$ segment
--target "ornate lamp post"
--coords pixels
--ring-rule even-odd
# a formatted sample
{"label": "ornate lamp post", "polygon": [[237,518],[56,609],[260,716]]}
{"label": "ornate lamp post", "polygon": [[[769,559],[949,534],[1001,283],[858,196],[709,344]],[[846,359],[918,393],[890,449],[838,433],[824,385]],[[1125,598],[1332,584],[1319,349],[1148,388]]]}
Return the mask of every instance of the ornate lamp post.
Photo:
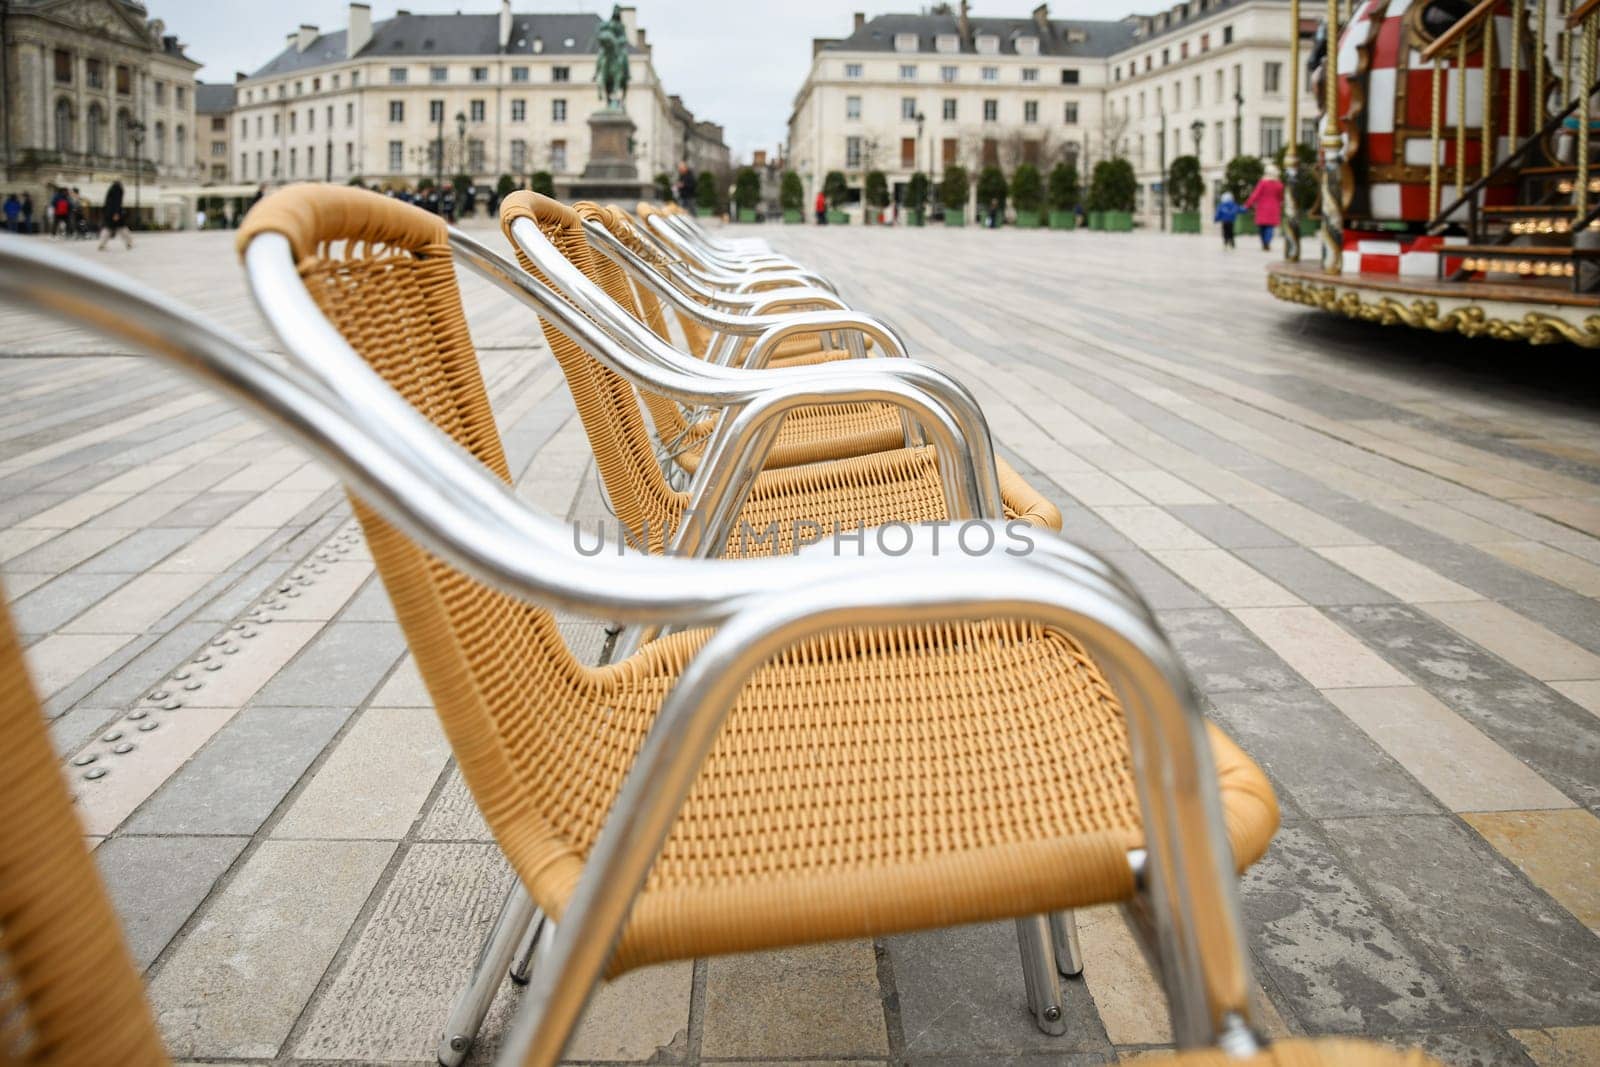
{"label": "ornate lamp post", "polygon": [[1236,113],[1234,125],[1235,157],[1242,155],[1242,111],[1245,101],[1241,91],[1237,87],[1233,98],[1236,108]]}
{"label": "ornate lamp post", "polygon": [[434,159],[436,167],[435,184],[435,192],[442,202],[443,188],[443,155],[444,141],[443,126],[444,116],[442,102],[438,111]]}
{"label": "ornate lamp post", "polygon": [[1190,128],[1191,137],[1194,147],[1194,154],[1198,162],[1201,152],[1201,145],[1205,127],[1204,121],[1198,119],[1191,123]]}
{"label": "ornate lamp post", "polygon": [[1298,124],[1299,120],[1300,75],[1300,0],[1290,0],[1291,39],[1290,46],[1289,146],[1285,156],[1283,179],[1285,188],[1284,219],[1283,231],[1285,261],[1298,262],[1301,255],[1299,208],[1296,197],[1300,148]]}
{"label": "ornate lamp post", "polygon": [[[467,119],[464,112],[458,112],[455,119],[458,136],[458,165],[465,169],[467,165],[465,138],[467,126]],[[460,216],[465,217],[465,206],[461,201],[467,190],[455,190],[455,211]]]}
{"label": "ornate lamp post", "polygon": [[[920,155],[920,150],[924,134],[925,114],[919,110],[915,116],[917,127],[917,145]],[[929,151],[929,168],[927,186],[927,195],[931,197],[932,171],[932,161],[933,157],[932,146],[930,140]],[[906,205],[911,209],[926,211],[926,200],[922,205]]]}
{"label": "ornate lamp post", "polygon": [[133,120],[128,127],[134,147],[135,163],[135,206],[129,229],[138,229],[139,212],[141,207],[142,149],[146,127],[142,121]]}

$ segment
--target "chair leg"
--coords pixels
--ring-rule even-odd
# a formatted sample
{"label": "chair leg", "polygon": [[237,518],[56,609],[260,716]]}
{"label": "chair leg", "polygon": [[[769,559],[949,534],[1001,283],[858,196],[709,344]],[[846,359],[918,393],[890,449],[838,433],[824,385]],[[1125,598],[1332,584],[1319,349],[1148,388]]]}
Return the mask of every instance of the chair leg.
{"label": "chair leg", "polygon": [[534,953],[546,933],[553,932],[553,924],[548,921],[542,910],[536,908],[527,930],[522,937],[512,961],[509,974],[512,981],[522,987],[528,983],[532,970]]}
{"label": "chair leg", "polygon": [[445,1067],[460,1067],[475,1039],[502,980],[513,960],[528,928],[532,923],[537,909],[519,879],[508,894],[481,950],[468,984],[456,1000],[437,1051],[438,1062]]}
{"label": "chair leg", "polygon": [[1069,910],[1051,913],[1049,917],[1056,967],[1060,974],[1067,977],[1080,976],[1083,970],[1083,962],[1074,913]]}
{"label": "chair leg", "polygon": [[1051,917],[1044,915],[1015,920],[1029,1008],[1040,1030],[1052,1035],[1061,1035],[1067,1030],[1053,943]]}

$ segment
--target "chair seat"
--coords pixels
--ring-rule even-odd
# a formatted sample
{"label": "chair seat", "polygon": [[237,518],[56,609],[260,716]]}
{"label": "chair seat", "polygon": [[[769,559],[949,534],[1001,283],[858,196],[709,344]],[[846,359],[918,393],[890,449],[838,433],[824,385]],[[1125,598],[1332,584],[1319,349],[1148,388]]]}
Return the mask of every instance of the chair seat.
{"label": "chair seat", "polygon": [[[817,522],[824,531],[831,531],[836,520],[844,530],[898,523],[942,522],[949,517],[935,451],[926,447],[899,449],[816,464],[764,471],[755,481],[740,517],[748,533],[738,527],[731,533],[724,554],[732,557],[791,553],[796,533],[805,538],[809,528],[796,523]],[[1058,532],[1062,513],[1002,460],[996,461],[1005,516]],[[773,523],[778,524],[775,542],[752,543]]]}
{"label": "chair seat", "polygon": [[[733,709],[641,894],[612,965],[613,973],[654,962],[985,921],[1126,899],[1135,891],[1126,853],[1143,841],[1122,713],[1101,672],[1073,640],[1025,623],[988,622],[844,631],[800,645],[753,676]],[[502,842],[537,903],[559,918],[590,840],[661,701],[706,636],[694,630],[662,638],[620,664],[590,671],[592,709],[563,727],[566,742],[530,755],[530,807],[569,821],[540,836],[513,834]],[[1278,819],[1273,793],[1263,774],[1223,733],[1210,731],[1232,850],[1241,868],[1263,854]]]}
{"label": "chair seat", "polygon": [[1149,1062],[1151,1067],[1443,1067],[1439,1062],[1418,1049],[1399,1050],[1356,1039],[1335,1038],[1331,1039],[1288,1039],[1275,1042],[1258,1054],[1245,1058],[1233,1057],[1220,1050],[1209,1049],[1179,1053],[1169,1057],[1154,1057]]}
{"label": "chair seat", "polygon": [[[799,409],[785,419],[775,443],[766,460],[768,470],[898,449],[905,444],[904,431],[897,409],[885,404],[859,403]],[[697,470],[704,454],[706,441],[716,425],[717,419],[707,418],[690,427],[687,446],[675,455],[677,463],[691,473]]]}

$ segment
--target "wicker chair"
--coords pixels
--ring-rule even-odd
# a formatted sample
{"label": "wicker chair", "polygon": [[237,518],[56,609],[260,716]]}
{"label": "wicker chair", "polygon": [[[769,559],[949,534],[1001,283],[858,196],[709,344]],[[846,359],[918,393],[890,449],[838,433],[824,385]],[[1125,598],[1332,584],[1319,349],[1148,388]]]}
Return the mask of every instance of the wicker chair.
{"label": "wicker chair", "polygon": [[[379,565],[476,799],[523,882],[560,921],[499,1063],[553,1065],[599,975],[657,959],[1028,913],[1048,903],[1124,898],[1151,924],[1181,1043],[1225,1042],[1231,1055],[1189,1053],[1184,1066],[1417,1067],[1424,1061],[1332,1042],[1323,1058],[1290,1041],[1249,1059],[1248,965],[1229,871],[1260,853],[1276,817],[1272,794],[1255,767],[1198,717],[1174,657],[1148,619],[1092,557],[1048,538],[1031,557],[833,559],[820,557],[728,564],[630,555],[601,563],[573,551],[561,524],[531,513],[511,492],[436,219],[382,200],[253,213],[241,238],[253,286],[292,360],[287,369],[159,296],[29,242],[0,240],[0,298],[110,336],[174,363],[308,447],[352,486]],[[74,821],[7,625],[0,623],[6,813],[0,831],[0,945],[6,970],[3,1060],[38,1064],[159,1063],[161,1052]],[[669,638],[627,662],[595,671],[575,663],[537,602],[602,615],[715,627]],[[381,382],[316,311],[323,306],[416,409]],[[364,243],[336,260],[318,240],[326,230],[360,233]],[[1110,693],[1084,647],[1113,666],[1129,712]]]}
{"label": "wicker chair", "polygon": [[29,678],[4,600],[0,595],[0,733],[7,739],[0,747],[0,1064],[115,1064],[139,1067],[167,1062],[140,979],[88,850]]}

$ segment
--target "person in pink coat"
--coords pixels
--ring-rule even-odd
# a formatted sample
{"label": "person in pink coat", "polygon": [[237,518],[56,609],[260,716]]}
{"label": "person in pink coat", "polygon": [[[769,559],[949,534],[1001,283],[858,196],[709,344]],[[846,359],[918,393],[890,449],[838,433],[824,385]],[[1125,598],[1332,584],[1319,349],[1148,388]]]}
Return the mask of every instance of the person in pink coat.
{"label": "person in pink coat", "polygon": [[1255,186],[1243,206],[1244,210],[1254,210],[1254,217],[1264,251],[1270,251],[1275,229],[1281,222],[1284,193],[1284,184],[1270,171]]}

